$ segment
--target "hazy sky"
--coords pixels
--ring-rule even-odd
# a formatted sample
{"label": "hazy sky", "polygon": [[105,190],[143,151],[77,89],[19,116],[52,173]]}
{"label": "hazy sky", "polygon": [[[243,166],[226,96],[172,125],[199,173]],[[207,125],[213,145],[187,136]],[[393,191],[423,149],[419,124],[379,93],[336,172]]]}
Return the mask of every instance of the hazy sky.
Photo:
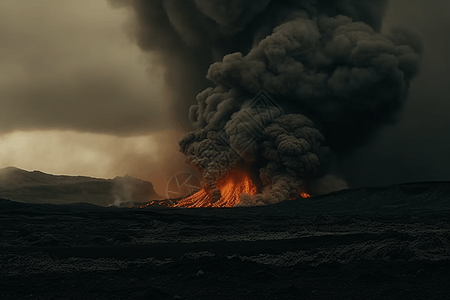
{"label": "hazy sky", "polygon": [[152,63],[151,57],[144,55],[124,31],[129,16],[127,11],[112,8],[105,0],[29,0],[13,1],[1,0],[0,5],[0,168],[12,165],[21,168],[59,174],[77,174],[109,178],[127,173],[153,181],[160,191],[164,189],[167,176],[176,171],[166,170],[180,161],[176,142],[181,135],[168,126],[173,123],[164,102],[163,69]]}
{"label": "hazy sky", "polygon": [[[0,168],[14,166],[29,170],[37,169],[47,173],[84,175],[109,178],[128,174],[152,181],[161,194],[169,177],[183,169],[177,143],[182,134],[172,127],[177,122],[166,105],[163,83],[164,69],[148,55],[144,55],[126,33],[125,27],[130,16],[128,10],[111,8],[105,0],[0,0]],[[355,153],[340,166],[352,186],[389,184],[398,182],[430,180],[450,180],[450,91],[450,18],[450,2],[446,0],[391,0],[384,27],[403,25],[415,31],[423,39],[425,51],[420,75],[413,80],[409,98],[397,124],[385,127],[372,142]]]}

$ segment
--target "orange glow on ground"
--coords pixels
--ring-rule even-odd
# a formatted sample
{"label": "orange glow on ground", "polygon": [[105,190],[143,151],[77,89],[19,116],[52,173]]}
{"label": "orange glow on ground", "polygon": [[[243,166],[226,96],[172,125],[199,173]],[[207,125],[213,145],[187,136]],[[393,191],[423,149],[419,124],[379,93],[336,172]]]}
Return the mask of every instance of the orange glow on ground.
{"label": "orange glow on ground", "polygon": [[[153,206],[175,207],[190,208],[210,207],[217,208],[233,207],[240,202],[240,195],[247,194],[253,196],[257,193],[257,189],[250,177],[245,171],[234,169],[217,182],[217,186],[221,193],[221,198],[215,202],[212,201],[212,193],[204,189],[202,189],[195,193],[180,200],[174,200],[173,203],[170,199],[164,200],[158,200],[152,201],[139,207],[142,208]],[[305,192],[301,192],[300,196],[303,198],[311,198],[311,195]],[[293,198],[289,200],[294,200],[297,198]]]}
{"label": "orange glow on ground", "polygon": [[255,195],[258,191],[247,173],[241,170],[234,170],[218,181],[217,186],[221,193],[221,197],[217,202],[212,202],[212,194],[203,189],[192,195],[187,197],[173,205],[173,207],[184,207],[188,208],[203,207],[232,207],[239,203],[241,195],[246,194]]}
{"label": "orange glow on ground", "polygon": [[305,192],[301,192],[301,197],[304,198],[311,198],[311,194],[310,196],[309,194]]}

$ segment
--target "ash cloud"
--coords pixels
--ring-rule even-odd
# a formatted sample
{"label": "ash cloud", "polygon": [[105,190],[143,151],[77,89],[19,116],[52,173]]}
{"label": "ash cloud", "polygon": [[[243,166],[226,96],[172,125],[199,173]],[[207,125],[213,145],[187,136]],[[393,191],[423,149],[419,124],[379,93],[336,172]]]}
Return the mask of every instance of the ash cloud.
{"label": "ash cloud", "polygon": [[241,198],[240,206],[259,205],[269,204],[284,200],[295,199],[301,197],[301,192],[305,190],[305,179],[311,179],[320,167],[321,162],[320,157],[325,150],[321,145],[323,138],[322,134],[315,128],[311,120],[300,114],[292,114],[282,116],[276,119],[264,129],[260,144],[262,149],[260,161],[265,161],[265,165],[259,169],[260,176],[263,186],[268,187],[262,193],[252,197],[245,195]]}
{"label": "ash cloud", "polygon": [[[127,1],[114,0],[113,5],[132,7],[137,17],[136,38],[142,49],[157,54],[166,69],[166,83],[175,91],[173,105],[177,114],[184,115],[190,105],[189,118],[196,131],[187,134],[180,142],[181,149],[190,163],[203,171],[205,187],[213,192],[213,200],[221,195],[214,183],[231,168],[239,165],[258,175],[263,193],[252,198],[245,196],[242,203],[264,204],[298,197],[300,191],[309,186],[321,186],[313,183],[327,173],[327,152],[345,153],[366,142],[382,125],[393,121],[406,98],[411,79],[418,73],[422,48],[418,37],[404,29],[397,28],[388,34],[381,34],[382,21],[388,0],[370,1],[289,0],[279,1],[199,1],[174,0],[146,1],[141,0]],[[263,90],[268,93],[288,114],[271,120],[260,131],[260,138],[233,158],[234,141],[244,140],[247,136],[233,136],[228,133],[230,126],[256,94]],[[228,146],[221,143],[220,135],[225,131]],[[201,89],[195,106],[190,100]],[[205,75],[215,86],[206,88]],[[329,176],[322,180],[328,187],[332,186]],[[335,185],[343,186],[339,180]]]}
{"label": "ash cloud", "polygon": [[363,143],[380,124],[390,121],[402,104],[405,98],[410,81],[418,71],[419,53],[420,49],[414,40],[407,39],[409,34],[401,30],[394,31],[388,36],[377,33],[369,25],[359,22],[353,22],[347,16],[322,17],[312,20],[305,14],[274,29],[273,33],[263,40],[246,55],[238,52],[225,56],[222,62],[215,63],[210,67],[207,77],[219,87],[205,97],[202,93],[198,98],[201,105],[191,108],[191,119],[197,127],[218,126],[215,114],[226,116],[233,112],[234,105],[222,105],[221,109],[210,108],[205,104],[222,95],[223,103],[228,96],[228,90],[238,90],[253,94],[263,90],[275,96],[277,101],[285,105],[287,111],[304,113],[320,124],[330,146],[335,150],[345,150]]}

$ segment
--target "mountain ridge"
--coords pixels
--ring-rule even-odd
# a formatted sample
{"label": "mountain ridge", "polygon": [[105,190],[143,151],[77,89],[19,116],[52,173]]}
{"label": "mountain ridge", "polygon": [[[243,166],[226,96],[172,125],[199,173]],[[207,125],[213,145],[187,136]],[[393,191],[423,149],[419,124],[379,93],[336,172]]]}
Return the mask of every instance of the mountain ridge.
{"label": "mountain ridge", "polygon": [[83,202],[103,206],[118,205],[123,202],[142,202],[163,199],[155,191],[152,183],[127,175],[123,177],[118,176],[113,179],[104,179],[85,176],[53,175],[36,170],[32,171],[27,171],[14,167],[0,168],[0,198],[5,198],[16,202],[31,203],[66,204]]}

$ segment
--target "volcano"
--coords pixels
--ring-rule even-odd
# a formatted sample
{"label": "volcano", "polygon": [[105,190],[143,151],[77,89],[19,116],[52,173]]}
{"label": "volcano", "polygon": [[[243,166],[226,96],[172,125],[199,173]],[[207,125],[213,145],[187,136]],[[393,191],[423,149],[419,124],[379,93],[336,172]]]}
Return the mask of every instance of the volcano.
{"label": "volcano", "polygon": [[202,207],[232,207],[239,203],[241,195],[247,194],[252,196],[256,194],[257,190],[249,175],[245,171],[236,169],[231,171],[218,181],[217,186],[222,196],[215,202],[211,193],[207,190],[203,189],[193,194],[174,204],[174,207],[185,207],[189,208]]}
{"label": "volcano", "polygon": [[[195,208],[204,207],[213,207],[218,208],[238,206],[241,200],[241,196],[254,196],[257,192],[257,188],[248,174],[242,170],[237,169],[232,170],[217,182],[217,186],[220,192],[220,196],[219,200],[214,201],[213,196],[211,192],[203,189],[175,203],[173,207]],[[311,196],[305,192],[301,192],[301,198],[309,198]]]}

